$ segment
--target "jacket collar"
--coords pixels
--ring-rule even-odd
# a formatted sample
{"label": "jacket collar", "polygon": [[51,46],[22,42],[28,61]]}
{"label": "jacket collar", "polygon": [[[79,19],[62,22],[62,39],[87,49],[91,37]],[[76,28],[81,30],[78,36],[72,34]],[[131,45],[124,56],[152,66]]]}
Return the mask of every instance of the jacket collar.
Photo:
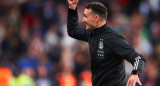
{"label": "jacket collar", "polygon": [[93,34],[97,34],[106,30],[107,26],[108,28],[107,24],[105,24],[99,28],[96,28],[90,32]]}

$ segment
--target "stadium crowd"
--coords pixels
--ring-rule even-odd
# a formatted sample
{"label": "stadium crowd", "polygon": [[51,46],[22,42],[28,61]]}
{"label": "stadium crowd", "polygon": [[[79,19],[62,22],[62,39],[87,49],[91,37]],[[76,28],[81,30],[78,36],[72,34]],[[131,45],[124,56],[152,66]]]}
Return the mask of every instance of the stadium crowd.
{"label": "stadium crowd", "polygon": [[[68,36],[67,31],[67,17],[68,7],[67,0],[0,0],[0,86],[92,86],[91,82],[90,61],[90,57],[88,48],[88,44],[85,42],[75,40]],[[160,0],[106,0],[108,2],[108,6],[109,13],[107,22],[109,26],[123,36],[128,42],[131,45],[140,53],[144,56],[147,61],[146,66],[140,78],[143,86],[160,86],[160,21]],[[78,7],[79,19],[79,23],[83,28],[83,24],[81,21],[83,14],[84,8],[87,3],[91,2],[91,0],[80,0]],[[133,68],[131,64],[126,61],[126,72],[128,77],[130,76],[132,68]]]}

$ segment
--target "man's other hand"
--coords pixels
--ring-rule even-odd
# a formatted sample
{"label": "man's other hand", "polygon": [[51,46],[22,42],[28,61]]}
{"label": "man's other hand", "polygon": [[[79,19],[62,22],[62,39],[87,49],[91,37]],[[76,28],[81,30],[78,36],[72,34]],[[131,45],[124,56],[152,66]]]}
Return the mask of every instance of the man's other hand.
{"label": "man's other hand", "polygon": [[139,79],[138,75],[131,75],[128,81],[126,86],[135,86],[136,85],[136,81],[140,86],[142,86],[142,85]]}

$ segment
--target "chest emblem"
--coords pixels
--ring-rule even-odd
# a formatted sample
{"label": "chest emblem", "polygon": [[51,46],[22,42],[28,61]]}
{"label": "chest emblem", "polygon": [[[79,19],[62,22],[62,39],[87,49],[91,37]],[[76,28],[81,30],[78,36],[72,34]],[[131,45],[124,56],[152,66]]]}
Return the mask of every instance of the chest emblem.
{"label": "chest emblem", "polygon": [[99,44],[99,49],[103,49],[104,45],[103,47],[103,39],[100,39]]}
{"label": "chest emblem", "polygon": [[97,53],[97,58],[102,59],[104,59],[104,49],[103,51],[104,48],[103,39],[100,39],[98,48]]}

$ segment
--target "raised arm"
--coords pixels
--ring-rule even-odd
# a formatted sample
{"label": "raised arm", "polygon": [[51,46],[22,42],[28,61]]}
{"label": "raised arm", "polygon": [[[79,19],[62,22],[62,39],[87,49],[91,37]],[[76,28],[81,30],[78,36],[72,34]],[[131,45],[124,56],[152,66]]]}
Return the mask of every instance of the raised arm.
{"label": "raised arm", "polygon": [[88,41],[88,35],[89,37],[88,31],[84,28],[80,28],[78,25],[78,17],[77,8],[77,4],[79,0],[68,0],[69,7],[68,11],[67,22],[67,27],[68,35],[74,38],[79,40]]}

